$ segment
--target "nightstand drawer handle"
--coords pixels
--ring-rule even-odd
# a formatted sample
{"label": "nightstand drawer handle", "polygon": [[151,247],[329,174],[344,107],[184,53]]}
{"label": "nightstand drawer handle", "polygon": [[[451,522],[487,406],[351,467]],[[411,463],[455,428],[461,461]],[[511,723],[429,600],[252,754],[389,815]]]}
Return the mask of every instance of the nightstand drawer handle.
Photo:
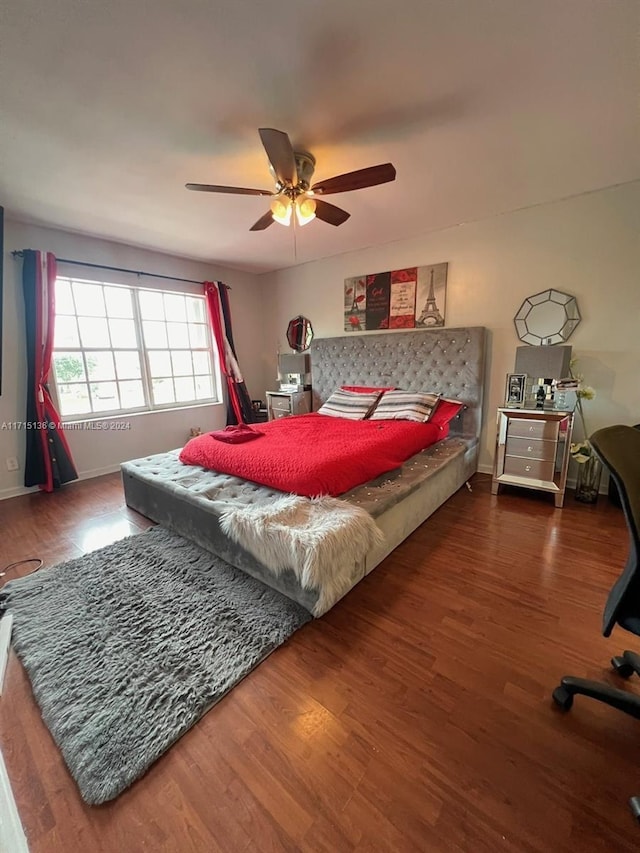
{"label": "nightstand drawer handle", "polygon": [[530,465],[526,465],[525,468],[526,471],[529,472],[531,471],[531,467]]}
{"label": "nightstand drawer handle", "polygon": [[529,452],[533,452],[534,449],[533,446],[529,445],[527,448],[528,453]]}
{"label": "nightstand drawer handle", "polygon": [[529,428],[529,431],[532,432],[533,432],[535,428],[532,424]]}

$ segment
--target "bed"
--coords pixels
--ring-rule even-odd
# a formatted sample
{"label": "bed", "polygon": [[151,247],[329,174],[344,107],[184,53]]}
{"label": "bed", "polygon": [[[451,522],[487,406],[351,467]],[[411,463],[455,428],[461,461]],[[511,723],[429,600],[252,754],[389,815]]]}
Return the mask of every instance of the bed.
{"label": "bed", "polygon": [[[468,480],[477,469],[478,445],[481,430],[486,332],[482,326],[450,329],[431,329],[317,339],[311,346],[313,405],[315,411],[342,385],[393,386],[411,391],[429,391],[464,402],[465,407],[451,423],[448,437],[415,455],[399,467],[336,497],[314,502],[226,474],[179,462],[179,450],[122,463],[123,485],[127,504],[152,520],[193,541],[293,599],[316,616],[322,615],[380,562]],[[268,516],[272,528],[276,511],[279,531],[283,529],[282,519],[291,519],[293,524],[301,513],[317,513],[320,523],[329,517],[353,526],[356,518],[360,527],[343,528],[352,549],[336,548],[336,540],[316,540],[300,527],[297,546],[276,557],[256,539],[257,522]],[[301,556],[300,541],[318,542]]]}

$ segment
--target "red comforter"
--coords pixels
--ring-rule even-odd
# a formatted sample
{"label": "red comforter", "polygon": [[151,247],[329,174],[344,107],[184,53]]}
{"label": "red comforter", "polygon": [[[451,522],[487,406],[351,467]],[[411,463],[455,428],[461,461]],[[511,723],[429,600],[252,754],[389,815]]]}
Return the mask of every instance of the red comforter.
{"label": "red comforter", "polygon": [[181,451],[180,459],[184,464],[196,465],[256,482],[282,491],[310,497],[321,495],[337,496],[363,483],[398,467],[417,452],[446,437],[448,430],[431,424],[397,420],[355,421],[315,413],[280,419],[254,426],[262,435],[254,440],[238,444],[222,442],[207,434],[191,439]]}

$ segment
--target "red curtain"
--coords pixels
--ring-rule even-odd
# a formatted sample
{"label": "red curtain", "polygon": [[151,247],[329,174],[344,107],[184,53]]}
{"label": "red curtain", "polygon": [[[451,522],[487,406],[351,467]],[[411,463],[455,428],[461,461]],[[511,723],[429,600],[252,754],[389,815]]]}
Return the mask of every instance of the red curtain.
{"label": "red curtain", "polygon": [[56,260],[52,253],[44,254],[38,251],[25,250],[23,254],[23,289],[25,304],[28,376],[27,399],[27,440],[25,470],[25,486],[38,485],[42,491],[50,492],[69,481],[77,479],[77,474],[66,438],[61,428],[60,419],[52,400],[48,386],[54,340]]}
{"label": "red curtain", "polygon": [[204,289],[210,323],[216,344],[220,367],[226,384],[228,401],[227,412],[227,424],[253,423],[253,413],[249,396],[238,365],[233,343],[230,312],[226,290],[226,285],[220,282],[204,282]]}

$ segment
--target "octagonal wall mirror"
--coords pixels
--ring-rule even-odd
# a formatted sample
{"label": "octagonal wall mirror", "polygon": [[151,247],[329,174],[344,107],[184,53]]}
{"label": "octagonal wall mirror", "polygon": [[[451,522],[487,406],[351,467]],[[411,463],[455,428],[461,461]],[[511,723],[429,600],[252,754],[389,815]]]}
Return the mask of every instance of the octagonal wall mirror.
{"label": "octagonal wall mirror", "polygon": [[552,345],[562,343],[567,341],[581,320],[576,299],[570,295],[553,289],[549,289],[526,298],[514,318],[518,338],[525,343],[532,345]]}
{"label": "octagonal wall mirror", "polygon": [[300,315],[289,321],[287,329],[287,340],[290,348],[296,352],[302,352],[308,350],[313,339],[313,331],[311,323],[308,319]]}

